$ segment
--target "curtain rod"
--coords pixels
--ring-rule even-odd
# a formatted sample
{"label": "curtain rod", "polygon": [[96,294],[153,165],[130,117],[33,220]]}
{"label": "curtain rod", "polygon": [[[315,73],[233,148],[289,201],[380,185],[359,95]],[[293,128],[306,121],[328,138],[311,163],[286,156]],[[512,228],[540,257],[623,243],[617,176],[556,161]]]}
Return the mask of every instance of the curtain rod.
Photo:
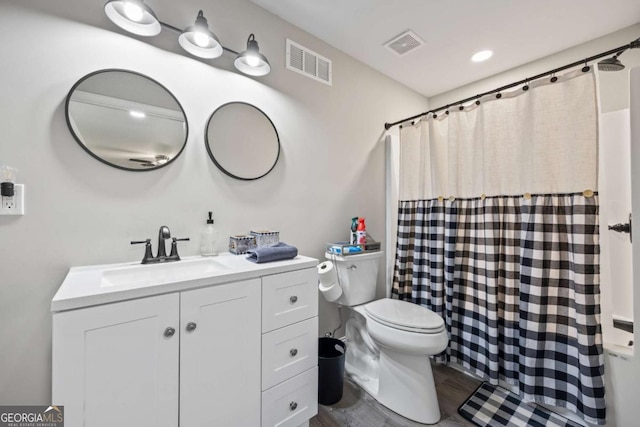
{"label": "curtain rod", "polygon": [[527,84],[532,81],[583,64],[585,65],[582,70],[586,73],[590,69],[587,63],[603,57],[615,54],[619,55],[626,50],[633,48],[640,48],[640,38],[627,44],[587,58],[554,69],[498,88],[442,106],[401,120],[391,123],[385,123],[384,127],[387,131],[392,127],[423,116],[443,110],[447,110],[453,106],[458,106],[462,107],[464,103],[481,98],[481,97],[495,93],[518,86],[522,84]]}

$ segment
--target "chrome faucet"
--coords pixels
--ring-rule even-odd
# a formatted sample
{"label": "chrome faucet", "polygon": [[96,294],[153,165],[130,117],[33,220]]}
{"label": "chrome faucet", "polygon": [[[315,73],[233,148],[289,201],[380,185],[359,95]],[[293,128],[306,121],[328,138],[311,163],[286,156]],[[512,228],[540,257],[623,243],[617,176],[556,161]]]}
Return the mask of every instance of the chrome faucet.
{"label": "chrome faucet", "polygon": [[[177,241],[189,241],[189,238],[171,238],[171,234],[169,228],[166,226],[161,226],[158,233],[158,248],[156,257],[152,255],[151,239],[147,239],[142,241],[131,241],[131,244],[145,244],[145,253],[141,264],[160,263],[174,261],[179,261],[180,257],[177,250]],[[172,239],[171,252],[169,256],[166,255],[166,248],[165,241],[168,239]]]}
{"label": "chrome faucet", "polygon": [[166,258],[166,251],[165,240],[171,238],[171,234],[169,228],[166,226],[161,226],[159,229],[158,238],[157,259],[161,259]]}

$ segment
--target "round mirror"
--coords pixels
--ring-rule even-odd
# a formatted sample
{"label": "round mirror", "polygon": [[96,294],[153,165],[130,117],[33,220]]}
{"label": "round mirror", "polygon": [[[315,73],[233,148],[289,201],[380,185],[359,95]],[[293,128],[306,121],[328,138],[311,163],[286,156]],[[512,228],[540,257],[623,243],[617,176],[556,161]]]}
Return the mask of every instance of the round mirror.
{"label": "round mirror", "polygon": [[157,169],[173,161],[183,150],[187,140],[188,128],[185,114],[177,99],[163,86],[149,77],[131,71],[111,69],[98,71],[85,76],[73,86],[67,97],[65,109],[68,127],[76,140],[89,154],[101,161],[117,168],[135,171],[143,171]]}
{"label": "round mirror", "polygon": [[206,148],[212,160],[221,171],[233,178],[244,180],[255,180],[267,175],[275,166],[278,160],[280,152],[279,136],[274,125],[265,113],[253,105],[241,102],[233,102],[220,106],[211,116],[206,127]]}

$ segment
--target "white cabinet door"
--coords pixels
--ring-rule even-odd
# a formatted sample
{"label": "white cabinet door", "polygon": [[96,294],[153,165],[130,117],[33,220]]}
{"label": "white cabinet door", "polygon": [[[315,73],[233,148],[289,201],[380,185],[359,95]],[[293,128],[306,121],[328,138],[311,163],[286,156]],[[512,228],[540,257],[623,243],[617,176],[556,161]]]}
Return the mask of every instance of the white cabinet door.
{"label": "white cabinet door", "polygon": [[[65,406],[65,421],[69,426],[88,427],[111,427],[115,425],[137,427],[175,427],[178,423],[179,311],[179,294],[163,295],[53,314],[53,378],[52,401]],[[167,328],[173,328],[175,333],[167,332]]]}
{"label": "white cabinet door", "polygon": [[255,279],[246,281],[181,292],[181,306],[180,393],[180,427],[218,426],[233,427],[251,427],[260,425],[261,411],[260,373],[261,361],[261,279]]}

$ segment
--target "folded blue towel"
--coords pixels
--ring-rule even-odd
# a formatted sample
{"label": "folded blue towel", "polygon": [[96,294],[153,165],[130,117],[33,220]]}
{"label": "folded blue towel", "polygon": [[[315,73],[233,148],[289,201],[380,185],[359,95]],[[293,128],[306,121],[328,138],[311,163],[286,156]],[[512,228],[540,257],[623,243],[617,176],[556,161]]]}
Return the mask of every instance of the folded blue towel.
{"label": "folded blue towel", "polygon": [[247,251],[248,256],[247,260],[257,263],[263,263],[290,259],[296,257],[298,253],[298,249],[295,247],[282,242],[280,242],[272,246],[267,246]]}

